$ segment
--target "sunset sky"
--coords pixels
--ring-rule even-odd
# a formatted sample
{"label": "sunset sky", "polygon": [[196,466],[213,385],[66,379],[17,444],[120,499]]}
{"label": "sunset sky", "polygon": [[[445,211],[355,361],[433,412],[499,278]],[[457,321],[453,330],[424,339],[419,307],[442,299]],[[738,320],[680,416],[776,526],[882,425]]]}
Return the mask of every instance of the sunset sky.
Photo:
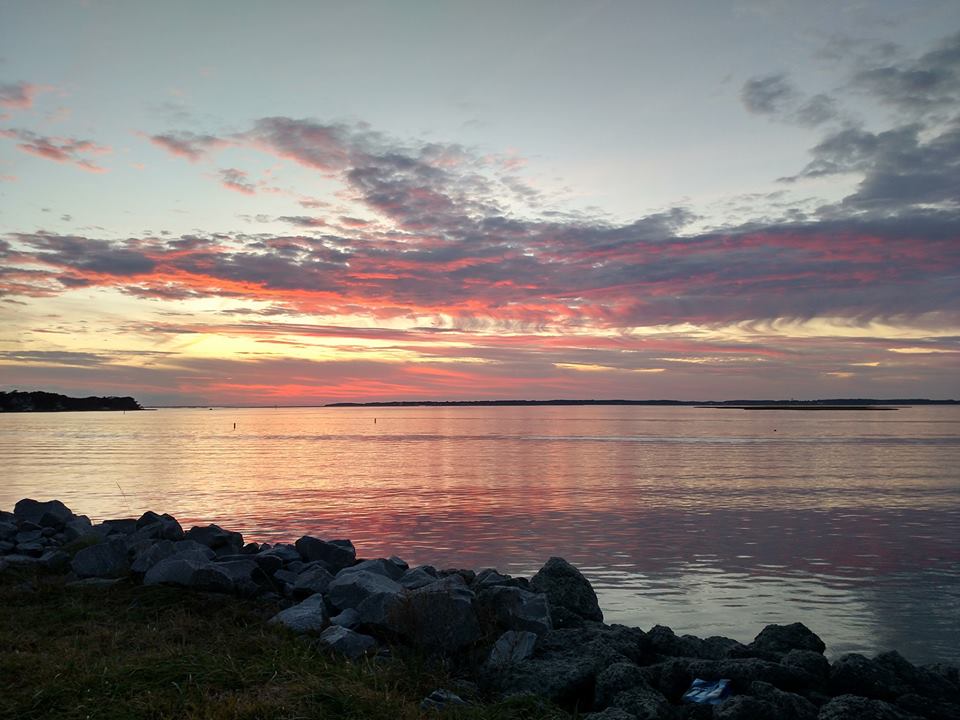
{"label": "sunset sky", "polygon": [[133,396],[148,404],[287,404],[413,399],[960,397],[960,5],[954,0],[919,2],[498,2],[25,2],[0,0],[0,388]]}

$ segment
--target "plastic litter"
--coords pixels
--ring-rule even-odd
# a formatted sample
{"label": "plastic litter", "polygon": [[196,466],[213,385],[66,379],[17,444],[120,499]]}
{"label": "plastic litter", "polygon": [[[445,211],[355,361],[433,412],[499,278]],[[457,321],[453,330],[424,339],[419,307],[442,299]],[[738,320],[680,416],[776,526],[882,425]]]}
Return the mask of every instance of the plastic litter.
{"label": "plastic litter", "polygon": [[693,681],[690,687],[684,694],[682,698],[682,702],[715,705],[720,703],[732,694],[732,689],[730,686],[731,680],[727,679],[722,679],[714,681],[705,680],[697,678]]}

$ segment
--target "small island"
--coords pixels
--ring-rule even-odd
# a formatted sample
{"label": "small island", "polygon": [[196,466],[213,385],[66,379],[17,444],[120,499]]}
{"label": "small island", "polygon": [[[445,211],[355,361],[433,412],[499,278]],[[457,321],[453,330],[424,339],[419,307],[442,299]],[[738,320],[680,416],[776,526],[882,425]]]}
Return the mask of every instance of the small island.
{"label": "small island", "polygon": [[0,412],[53,412],[76,411],[131,411],[144,409],[134,398],[127,396],[121,397],[113,396],[76,398],[54,393],[39,391],[26,392],[11,391],[9,392],[0,392]]}

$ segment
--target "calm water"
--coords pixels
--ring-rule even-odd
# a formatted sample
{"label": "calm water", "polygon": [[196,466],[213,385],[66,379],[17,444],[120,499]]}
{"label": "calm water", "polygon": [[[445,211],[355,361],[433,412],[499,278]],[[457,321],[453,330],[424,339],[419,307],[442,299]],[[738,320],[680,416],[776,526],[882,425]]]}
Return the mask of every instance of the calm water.
{"label": "calm water", "polygon": [[701,636],[720,634],[748,642],[766,623],[802,621],[824,637],[830,654],[897,649],[916,662],[960,659],[960,408],[926,407],[887,412],[800,412],[641,407],[563,407],[557,408],[175,409],[138,413],[0,415],[0,508],[10,509],[20,497],[57,498],[95,519],[138,515],[148,509],[171,512],[185,525],[216,522],[258,541],[292,540],[303,534],[351,538],[363,557],[399,554],[411,563],[478,568],[492,565],[513,574],[530,575],[551,555],[561,555],[579,566],[595,585],[607,620],[648,628],[658,623]]}

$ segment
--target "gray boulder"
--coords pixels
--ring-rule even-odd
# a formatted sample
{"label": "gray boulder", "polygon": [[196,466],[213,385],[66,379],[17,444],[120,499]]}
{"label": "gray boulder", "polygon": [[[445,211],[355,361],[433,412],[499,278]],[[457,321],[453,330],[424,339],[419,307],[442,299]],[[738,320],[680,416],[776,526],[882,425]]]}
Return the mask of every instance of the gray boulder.
{"label": "gray boulder", "polygon": [[257,557],[268,556],[275,557],[279,559],[284,566],[292,562],[302,560],[301,556],[294,545],[283,543],[279,543],[266,550],[262,550]]}
{"label": "gray boulder", "polygon": [[234,585],[229,575],[210,560],[198,554],[190,552],[179,553],[159,561],[149,569],[144,578],[144,585],[172,585],[205,591],[227,593],[234,591]]}
{"label": "gray boulder", "polygon": [[908,692],[908,688],[900,682],[896,675],[889,667],[856,653],[849,653],[838,658],[830,668],[829,686],[831,695],[843,695],[848,694],[883,700],[893,701],[898,696]]}
{"label": "gray boulder", "polygon": [[138,538],[151,539],[161,539],[175,541],[184,539],[184,532],[179,522],[169,514],[160,515],[149,510],[137,520],[137,530],[135,534]]}
{"label": "gray boulder", "polygon": [[166,558],[176,554],[176,546],[171,540],[162,540],[145,546],[141,551],[137,552],[131,565],[131,571],[136,574],[143,575],[158,562]]}
{"label": "gray boulder", "polygon": [[625,691],[635,688],[650,688],[642,669],[633,663],[625,661],[613,663],[600,672],[596,678],[594,701],[594,706],[601,709],[609,706],[617,695]]}
{"label": "gray boulder", "polygon": [[349,608],[334,616],[330,620],[331,624],[343,627],[350,629],[354,629],[361,624],[361,618],[360,614],[356,609]]}
{"label": "gray boulder", "polygon": [[525,630],[541,635],[553,629],[549,605],[545,594],[531,592],[515,587],[499,585],[490,585],[478,595],[478,606],[485,616],[494,618],[498,625],[505,630]]}
{"label": "gray boulder", "polygon": [[74,518],[74,513],[59,500],[41,501],[25,498],[16,503],[13,513],[18,522],[28,521],[44,527],[52,527],[60,529],[70,520]]}
{"label": "gray boulder", "polygon": [[14,542],[0,541],[0,554],[6,554],[14,552],[16,546]]}
{"label": "gray boulder", "polygon": [[750,686],[750,695],[767,703],[774,707],[778,720],[816,720],[818,709],[811,701],[797,694],[784,692],[767,683],[756,681]]}
{"label": "gray boulder", "polygon": [[777,707],[763,700],[747,695],[736,695],[725,700],[714,708],[713,716],[714,720],[786,720],[778,712]]}
{"label": "gray boulder", "polygon": [[206,546],[191,540],[174,541],[174,547],[177,554],[183,554],[185,553],[207,559],[212,559],[217,556],[210,548]]}
{"label": "gray boulder", "polygon": [[498,668],[522,662],[533,656],[538,638],[537,634],[532,632],[509,630],[500,636],[492,648],[487,660],[488,667]]}
{"label": "gray boulder", "polygon": [[469,704],[456,694],[451,691],[443,689],[439,689],[432,692],[421,701],[420,709],[424,712],[430,711],[441,712],[455,707],[468,705]]}
{"label": "gray boulder", "polygon": [[377,644],[374,638],[356,632],[343,626],[332,625],[322,632],[317,642],[319,647],[332,651],[351,659],[355,659],[375,651]]}
{"label": "gray boulder", "polygon": [[255,597],[265,590],[273,587],[271,580],[262,570],[256,562],[249,558],[225,561],[219,559],[215,562],[215,566],[229,577],[233,586],[233,592],[244,597]]}
{"label": "gray boulder", "polygon": [[919,716],[900,709],[895,706],[879,700],[846,694],[834,698],[821,707],[818,716],[818,720],[920,720]]}
{"label": "gray boulder", "polygon": [[296,543],[296,549],[304,561],[320,561],[327,565],[334,572],[353,565],[356,561],[356,552],[350,540],[341,540],[325,541],[309,536],[302,536]]}
{"label": "gray boulder", "polygon": [[71,563],[72,570],[80,578],[96,577],[105,578],[118,578],[126,575],[130,570],[127,554],[127,547],[125,542],[121,540],[111,540],[84,548],[75,555]]}
{"label": "gray boulder", "polygon": [[418,566],[408,570],[402,575],[398,581],[403,587],[411,590],[428,585],[439,579],[436,569],[431,566]]}
{"label": "gray boulder", "polygon": [[397,595],[404,588],[396,582],[387,577],[367,571],[359,571],[335,577],[328,587],[327,592],[331,603],[338,609],[357,608],[363,600],[372,595],[379,594]]}
{"label": "gray boulder", "polygon": [[593,588],[579,570],[562,558],[552,557],[530,581],[533,590],[546,594],[551,608],[554,624],[558,627],[576,624],[576,619],[603,621],[603,615]]}
{"label": "gray boulder", "polygon": [[239,554],[244,546],[242,533],[225,530],[214,523],[206,526],[194,526],[183,535],[185,539],[194,541],[211,549],[218,555],[233,554]]}
{"label": "gray boulder", "polygon": [[904,690],[906,694],[915,694],[927,698],[956,703],[960,692],[960,683],[952,682],[942,675],[929,669],[915,666],[908,661],[896,651],[890,651],[876,656],[873,661],[877,665],[891,672],[896,676],[899,687]]}
{"label": "gray boulder", "polygon": [[131,518],[124,519],[109,519],[104,521],[93,527],[94,532],[104,537],[108,537],[112,535],[122,535],[124,536],[131,535],[136,532],[136,520]]}
{"label": "gray boulder", "polygon": [[409,592],[405,599],[397,629],[415,645],[439,652],[453,652],[479,639],[481,634],[480,624],[473,604],[476,597],[459,576],[451,576]]}
{"label": "gray boulder", "polygon": [[362,561],[356,564],[341,570],[337,573],[337,577],[350,573],[357,572],[369,572],[387,577],[395,581],[399,580],[405,573],[408,568],[404,562],[397,559],[372,559]]}
{"label": "gray boulder", "polygon": [[324,600],[322,595],[314,595],[295,605],[280,612],[268,621],[272,624],[279,624],[299,634],[318,633],[328,625],[329,621]]}
{"label": "gray boulder", "polygon": [[663,695],[649,686],[639,686],[621,692],[613,699],[612,706],[625,710],[637,720],[672,720],[678,717],[678,710],[672,707]]}
{"label": "gray boulder", "polygon": [[65,542],[70,543],[84,537],[90,536],[95,534],[94,527],[88,517],[84,516],[78,516],[74,519],[66,522],[63,530]]}
{"label": "gray boulder", "polygon": [[5,522],[0,522],[0,541],[12,541],[16,536],[18,532],[18,528],[15,523]]}
{"label": "gray boulder", "polygon": [[307,597],[314,594],[327,592],[334,578],[327,570],[320,566],[312,566],[298,574],[292,586],[292,593],[295,598]]}
{"label": "gray boulder", "polygon": [[785,655],[792,650],[804,650],[823,653],[825,649],[825,645],[821,639],[802,623],[797,622],[787,625],[779,625],[775,624],[767,625],[756,637],[749,647],[759,650]]}
{"label": "gray boulder", "polygon": [[71,558],[67,553],[60,550],[51,549],[46,551],[40,556],[39,561],[40,566],[58,573],[65,572],[70,568],[71,562]]}
{"label": "gray boulder", "polygon": [[825,681],[829,678],[830,670],[830,666],[829,662],[823,654],[815,651],[799,650],[791,650],[780,661],[783,665],[801,670],[821,680]]}

